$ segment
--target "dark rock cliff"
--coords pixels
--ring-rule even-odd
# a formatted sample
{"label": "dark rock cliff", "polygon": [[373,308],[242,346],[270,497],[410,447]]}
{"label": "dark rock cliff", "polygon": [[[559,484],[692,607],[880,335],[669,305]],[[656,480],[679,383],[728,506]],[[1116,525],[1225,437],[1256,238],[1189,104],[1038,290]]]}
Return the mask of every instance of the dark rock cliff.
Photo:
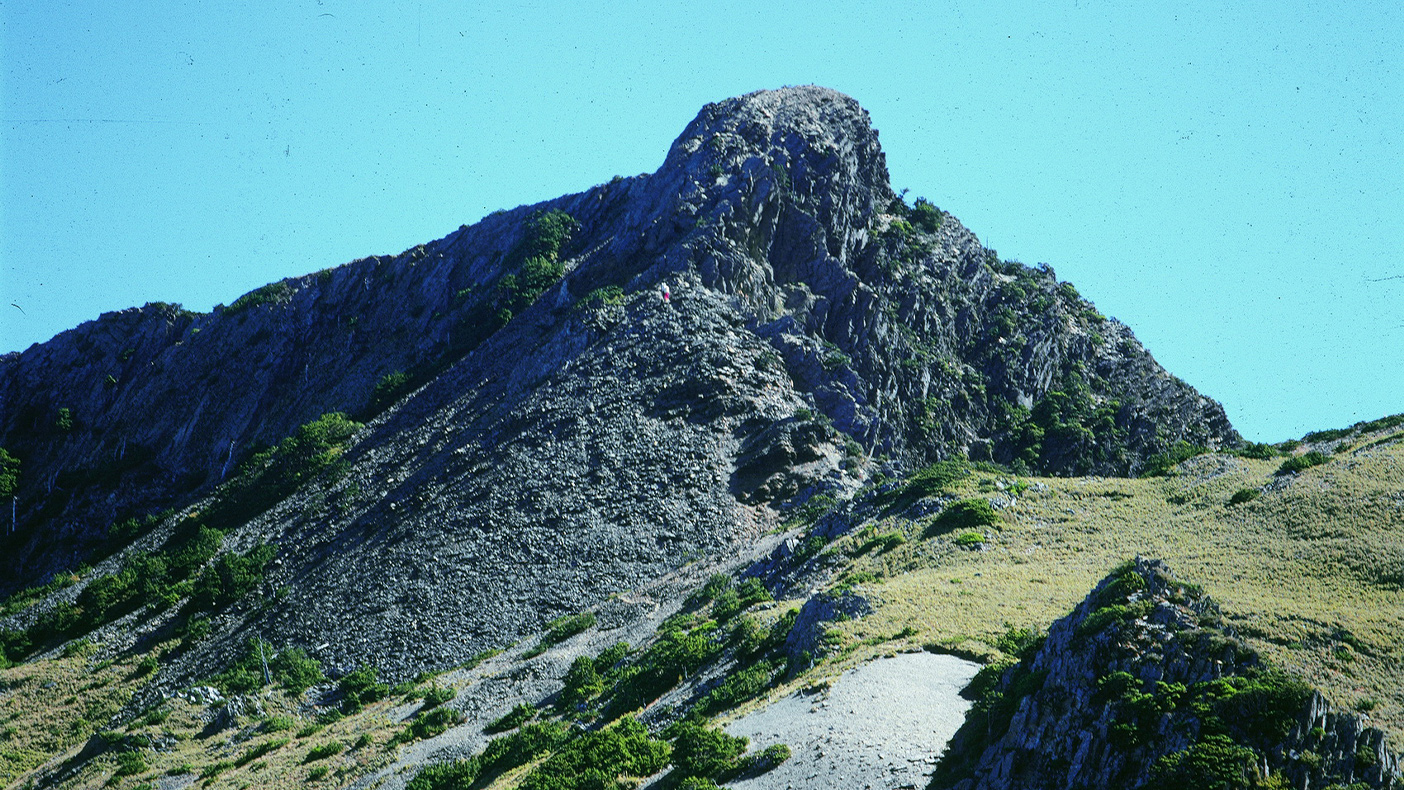
{"label": "dark rock cliff", "polygon": [[[500,214],[394,257],[371,258],[265,287],[207,315],[158,304],[105,316],[0,361],[0,444],[22,461],[14,532],[5,536],[0,582],[11,590],[116,548],[106,526],[128,516],[199,502],[253,454],[325,412],[343,410],[369,422],[340,455],[342,474],[310,483],[225,540],[235,550],[265,539],[281,547],[265,586],[287,589],[281,606],[225,612],[232,620],[302,644],[328,643],[333,661],[372,660],[398,672],[445,664],[666,570],[769,528],[776,507],[812,491],[861,483],[869,455],[907,466],[957,455],[1057,473],[1126,473],[1178,441],[1215,446],[1239,441],[1219,405],[1161,369],[1124,326],[1104,318],[1048,269],[1002,261],[951,216],[923,201],[909,206],[892,193],[876,132],[856,101],[824,88],[769,90],[707,106],[674,143],[659,171]],[[147,542],[170,536],[173,519]]]}
{"label": "dark rock cliff", "polygon": [[1269,667],[1221,622],[1216,604],[1192,585],[1175,579],[1162,562],[1138,558],[1104,580],[1073,612],[1050,627],[1046,641],[1032,646],[1016,666],[988,668],[969,691],[981,697],[942,757],[930,788],[966,790],[1018,788],[1313,788],[1334,787],[1391,788],[1401,786],[1400,757],[1389,751],[1383,732],[1365,725],[1359,716],[1336,711],[1318,692]]}

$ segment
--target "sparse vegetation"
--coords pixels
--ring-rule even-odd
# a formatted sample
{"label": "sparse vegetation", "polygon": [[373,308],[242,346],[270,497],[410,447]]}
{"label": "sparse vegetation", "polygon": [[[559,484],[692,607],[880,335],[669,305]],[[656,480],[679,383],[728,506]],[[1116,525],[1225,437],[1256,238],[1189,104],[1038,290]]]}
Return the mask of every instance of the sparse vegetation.
{"label": "sparse vegetation", "polygon": [[253,308],[268,304],[276,304],[289,298],[291,294],[291,289],[286,282],[276,282],[263,286],[245,294],[237,299],[223,311],[225,315],[232,316]]}

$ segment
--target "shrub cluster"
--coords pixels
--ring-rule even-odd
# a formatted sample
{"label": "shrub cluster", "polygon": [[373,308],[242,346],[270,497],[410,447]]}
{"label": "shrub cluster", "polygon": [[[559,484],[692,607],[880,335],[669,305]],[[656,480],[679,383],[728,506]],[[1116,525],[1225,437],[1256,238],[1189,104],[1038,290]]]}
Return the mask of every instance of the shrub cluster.
{"label": "shrub cluster", "polygon": [[967,531],[976,531],[986,527],[996,526],[1000,520],[987,499],[979,498],[958,500],[950,505],[932,521],[927,530],[928,535],[943,534],[958,530]]}
{"label": "shrub cluster", "polygon": [[374,666],[364,665],[342,677],[338,682],[338,688],[343,696],[342,711],[348,714],[360,711],[364,705],[381,700],[389,694],[389,685],[378,681],[378,672]]}
{"label": "shrub cluster", "polygon": [[1207,452],[1207,448],[1199,445],[1194,445],[1184,441],[1180,441],[1164,453],[1153,455],[1147,459],[1140,473],[1140,477],[1168,476],[1173,472],[1176,465],[1188,459]]}
{"label": "shrub cluster", "polygon": [[235,477],[218,492],[216,501],[206,515],[207,522],[217,528],[228,529],[246,522],[288,496],[302,484],[325,473],[335,473],[344,469],[344,461],[341,456],[343,446],[362,426],[342,413],[336,412],[323,415],[316,420],[303,425],[276,446],[255,454],[241,465]]}
{"label": "shrub cluster", "polygon": [[1060,466],[1067,459],[1074,459],[1072,472],[1080,474],[1089,471],[1094,463],[1113,462],[1122,466],[1128,461],[1125,452],[1126,430],[1116,422],[1121,409],[1120,401],[1097,402],[1080,367],[1065,374],[1059,389],[1049,391],[1028,409],[1018,404],[1002,400],[998,402],[1004,413],[1002,421],[1008,426],[1001,453],[1018,473]]}
{"label": "shrub cluster", "polygon": [[309,656],[302,648],[292,647],[277,651],[272,644],[255,637],[249,639],[244,652],[229,668],[209,680],[209,684],[217,687],[227,694],[248,693],[264,687],[263,665],[266,661],[271,680],[280,685],[290,694],[299,695],[307,689],[325,679],[320,662]]}
{"label": "shrub cluster", "polygon": [[1327,463],[1330,457],[1318,451],[1313,450],[1301,455],[1288,458],[1284,461],[1275,474],[1282,475],[1303,471],[1312,467]]}
{"label": "shrub cluster", "polygon": [[261,305],[277,303],[289,297],[291,293],[291,289],[286,282],[277,282],[262,286],[241,296],[222,311],[224,315],[231,316]]}

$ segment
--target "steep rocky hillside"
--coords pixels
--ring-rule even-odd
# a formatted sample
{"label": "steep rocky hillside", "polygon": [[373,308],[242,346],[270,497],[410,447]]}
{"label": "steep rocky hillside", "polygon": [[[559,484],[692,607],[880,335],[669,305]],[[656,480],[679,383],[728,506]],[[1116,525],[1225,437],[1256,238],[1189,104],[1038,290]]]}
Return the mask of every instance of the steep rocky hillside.
{"label": "steep rocky hillside", "polygon": [[[698,532],[715,544],[733,540],[746,531],[745,506],[783,501],[822,480],[834,485],[839,464],[861,479],[860,459],[875,455],[903,467],[945,457],[989,458],[1032,471],[1126,473],[1180,441],[1213,447],[1238,441],[1221,408],[1160,368],[1123,326],[1102,316],[1049,270],[1002,261],[949,214],[921,200],[909,206],[892,193],[876,132],[852,98],[808,86],[758,93],[708,106],[677,139],[659,171],[498,215],[414,249],[271,284],[207,315],[160,303],[108,315],[0,361],[0,446],[19,462],[15,528],[4,535],[0,583],[9,591],[96,558],[123,543],[108,525],[193,501],[230,477],[240,463],[326,412],[371,418],[420,385],[429,385],[359,437],[347,453],[363,492],[430,497],[425,481],[405,479],[404,463],[438,474],[457,463],[444,485],[491,510],[495,523],[540,519],[529,498],[574,497],[555,470],[588,468],[594,493],[610,507],[565,503],[545,510],[582,525],[674,495],[715,516]],[[678,530],[653,518],[647,535],[619,536],[637,548]],[[468,474],[470,456],[498,473],[496,481]],[[514,453],[522,473],[504,490],[500,482]],[[666,282],[675,298],[663,305],[658,289]],[[347,520],[322,527],[339,534]]]}
{"label": "steep rocky hillside", "polygon": [[1267,665],[1226,626],[1218,607],[1197,586],[1176,579],[1162,562],[1137,558],[1104,579],[1072,613],[1051,626],[1046,639],[1025,646],[1023,660],[1011,667],[994,664],[968,690],[980,699],[939,762],[930,787],[969,790],[1004,788],[1142,788],[1395,787],[1401,779],[1399,757],[1390,751],[1384,733],[1363,723],[1358,715],[1340,712],[1306,684]]}

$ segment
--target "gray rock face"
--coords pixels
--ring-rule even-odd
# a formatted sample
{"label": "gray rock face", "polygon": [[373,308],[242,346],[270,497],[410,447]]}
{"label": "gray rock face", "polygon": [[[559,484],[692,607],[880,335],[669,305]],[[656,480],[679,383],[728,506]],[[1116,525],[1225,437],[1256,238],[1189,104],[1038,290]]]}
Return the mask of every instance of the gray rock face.
{"label": "gray rock face", "polygon": [[[1385,789],[1401,786],[1399,757],[1389,752],[1382,731],[1366,726],[1357,715],[1336,712],[1320,693],[1263,667],[1257,655],[1219,624],[1217,606],[1191,586],[1177,581],[1161,561],[1138,558],[1132,567],[1103,581],[1073,613],[1051,625],[1045,644],[1004,673],[994,695],[981,701],[948,747],[930,787],[974,790],[1003,788],[1218,787],[1217,780],[1246,782],[1249,774],[1277,774],[1296,788],[1354,785]],[[1195,755],[1219,772],[1213,777],[1194,772]],[[1189,756],[1174,769],[1174,755]]]}
{"label": "gray rock face", "polygon": [[[1162,370],[1122,325],[1106,321],[1049,271],[1001,261],[948,213],[896,200],[869,116],[852,99],[824,88],[802,87],[756,93],[705,107],[673,145],[659,171],[498,215],[412,250],[276,283],[207,316],[160,304],[107,315],[0,361],[0,444],[22,459],[17,528],[0,553],[0,585],[21,587],[100,552],[106,525],[127,515],[200,502],[247,455],[329,410],[375,417],[346,450],[346,476],[308,485],[226,539],[226,549],[268,539],[282,548],[265,590],[288,589],[275,606],[234,606],[218,620],[230,635],[256,628],[278,640],[326,648],[332,663],[374,662],[395,675],[454,662],[707,553],[721,552],[773,525],[777,506],[821,489],[853,487],[865,477],[862,456],[884,454],[901,466],[964,454],[1059,472],[1125,472],[1178,439],[1211,445],[1238,441],[1219,406]],[[558,250],[562,276],[518,305],[534,244],[531,217],[565,211],[579,224]],[[409,373],[412,395],[376,401],[376,384],[396,370]]]}

